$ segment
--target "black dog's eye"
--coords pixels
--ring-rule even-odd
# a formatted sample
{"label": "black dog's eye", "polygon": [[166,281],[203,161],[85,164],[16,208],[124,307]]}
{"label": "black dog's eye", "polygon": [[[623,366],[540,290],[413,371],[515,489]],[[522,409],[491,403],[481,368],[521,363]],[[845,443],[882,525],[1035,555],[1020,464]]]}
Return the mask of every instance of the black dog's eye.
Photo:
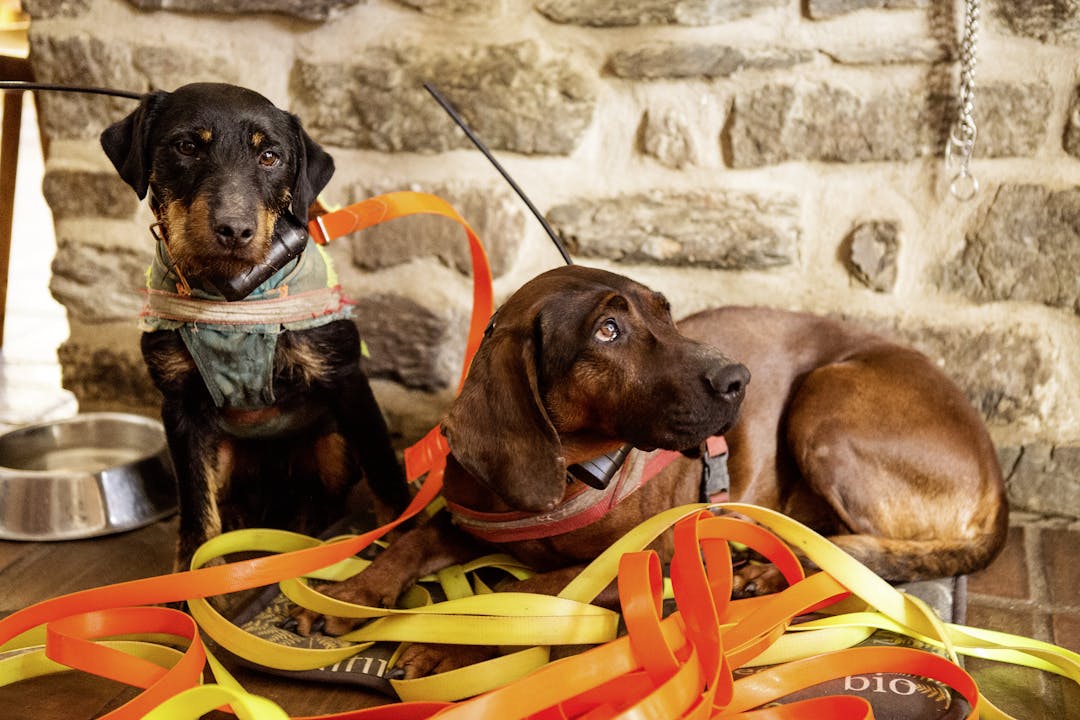
{"label": "black dog's eye", "polygon": [[619,337],[620,331],[618,326],[613,318],[608,318],[601,323],[594,336],[598,341],[607,343],[613,341]]}
{"label": "black dog's eye", "polygon": [[264,167],[273,167],[279,164],[280,160],[280,156],[276,152],[269,150],[262,152],[259,157],[259,164]]}
{"label": "black dog's eye", "polygon": [[197,151],[197,146],[192,140],[181,140],[176,143],[176,150],[181,154],[187,156],[194,156]]}

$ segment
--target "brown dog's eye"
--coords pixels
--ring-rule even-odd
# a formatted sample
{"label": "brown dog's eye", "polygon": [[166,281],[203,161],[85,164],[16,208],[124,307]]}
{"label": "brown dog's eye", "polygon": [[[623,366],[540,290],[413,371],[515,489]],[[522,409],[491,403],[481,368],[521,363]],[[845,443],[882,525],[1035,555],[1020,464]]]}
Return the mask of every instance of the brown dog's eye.
{"label": "brown dog's eye", "polygon": [[176,148],[179,153],[186,156],[194,156],[197,151],[197,147],[195,143],[189,140],[182,140],[176,143]]}
{"label": "brown dog's eye", "polygon": [[274,167],[279,163],[280,159],[279,154],[268,150],[261,153],[259,159],[259,164],[265,167]]}
{"label": "brown dog's eye", "polygon": [[619,335],[619,327],[613,318],[607,318],[598,328],[594,335],[595,339],[601,342],[613,342]]}

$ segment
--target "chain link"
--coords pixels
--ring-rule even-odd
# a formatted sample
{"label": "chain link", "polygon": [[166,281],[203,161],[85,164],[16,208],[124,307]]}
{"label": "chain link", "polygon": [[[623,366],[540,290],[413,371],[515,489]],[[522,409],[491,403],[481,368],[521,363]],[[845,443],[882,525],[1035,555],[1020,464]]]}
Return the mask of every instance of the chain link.
{"label": "chain link", "polygon": [[965,15],[963,33],[959,48],[960,80],[958,95],[958,118],[951,131],[945,150],[946,170],[953,173],[949,188],[951,194],[959,200],[970,200],[978,191],[980,185],[970,169],[970,162],[973,156],[977,132],[974,116],[975,94],[975,73],[977,62],[980,0],[965,0]]}

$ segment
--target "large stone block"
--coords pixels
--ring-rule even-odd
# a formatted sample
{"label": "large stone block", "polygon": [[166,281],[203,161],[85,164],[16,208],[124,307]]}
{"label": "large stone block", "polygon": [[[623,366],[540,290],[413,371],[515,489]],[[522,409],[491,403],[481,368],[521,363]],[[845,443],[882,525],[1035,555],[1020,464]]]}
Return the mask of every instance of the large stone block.
{"label": "large stone block", "polygon": [[708,78],[727,77],[744,70],[769,70],[786,68],[810,61],[813,56],[810,51],[781,48],[748,49],[729,46],[694,43],[679,44],[667,43],[649,45],[618,51],[612,54],[607,63],[608,70],[617,77],[638,80],[703,77]]}
{"label": "large stone block", "polygon": [[[879,90],[867,96],[837,85],[806,83],[773,83],[736,94],[727,139],[733,166],[743,168],[793,161],[858,162],[869,161],[904,161],[941,153],[953,115],[951,100],[919,88]],[[979,137],[975,154],[984,157],[1023,156],[1033,154],[1046,135],[1052,96],[1050,89],[1036,84],[1024,85],[987,84],[979,89]]]}
{"label": "large stone block", "polygon": [[992,16],[1011,32],[1021,36],[1035,39],[1045,43],[1080,45],[1080,7],[1075,0],[992,0],[990,7]]}
{"label": "large stone block", "polygon": [[128,0],[133,5],[144,10],[160,10],[237,15],[261,13],[275,13],[311,21],[324,21],[340,13],[343,9],[351,7],[367,0]]}
{"label": "large stone block", "polygon": [[251,84],[257,87],[262,81],[245,75],[243,65],[233,56],[173,46],[164,47],[156,45],[137,45],[132,48],[132,62],[144,79],[145,87],[149,90],[162,90],[171,91],[183,85],[193,82],[220,82],[243,85]]}
{"label": "large stone block", "polygon": [[294,68],[295,108],[311,132],[328,144],[386,151],[441,151],[469,146],[469,140],[421,86],[429,81],[450,101],[486,144],[494,149],[531,154],[568,154],[575,148],[591,122],[596,103],[596,93],[590,78],[563,56],[555,56],[533,41],[505,45],[475,46],[458,49],[434,49],[426,45],[368,48],[353,54],[348,62],[318,63],[299,61]]}
{"label": "large stone block", "polygon": [[1080,517],[1080,446],[1053,446],[1042,444],[1031,444],[1020,447],[1017,452],[1008,454],[1016,459],[1011,463],[1002,467],[1006,477],[1006,486],[1011,507],[1038,513]]}
{"label": "large stone block", "polygon": [[552,21],[559,23],[603,27],[631,26],[657,24],[699,26],[715,24],[751,15],[768,8],[780,7],[788,4],[783,0],[536,0],[535,9]]}
{"label": "large stone block", "polygon": [[967,235],[964,248],[943,274],[943,284],[976,300],[985,301],[1011,300],[1036,302],[1080,312],[1080,219],[1080,189],[1072,188],[1059,191],[1036,185],[1004,185],[993,194],[986,212],[980,215],[978,223]]}
{"label": "large stone block", "polygon": [[[986,158],[1034,156],[1046,137],[1051,123],[1051,110],[1055,103],[1053,90],[1045,84],[1038,83],[1024,84],[988,83],[977,89],[975,117],[978,124],[978,135],[974,156]],[[955,110],[949,109],[950,123],[954,121]]]}
{"label": "large stone block", "polygon": [[678,193],[659,191],[577,201],[553,207],[547,214],[548,220],[564,239],[571,253],[620,261],[737,269],[762,269],[790,264],[796,258],[800,234],[797,200],[785,197],[771,197],[728,191]]}
{"label": "large stone block", "polygon": [[43,193],[55,218],[59,219],[77,216],[98,216],[112,218],[130,218],[139,206],[138,198],[129,186],[121,180],[115,172],[98,172],[64,169],[46,171],[43,183]]}
{"label": "large stone block", "polygon": [[[134,92],[145,92],[158,89],[171,90],[196,78],[208,81],[239,82],[241,70],[225,56],[203,53],[175,46],[167,47],[131,45],[120,42],[106,42],[84,33],[67,36],[32,31],[30,36],[32,65],[38,81],[74,86],[81,85],[99,86]],[[95,140],[103,129],[135,109],[137,103],[130,99],[71,93],[40,93],[41,120],[46,133],[52,139],[82,138]]]}
{"label": "large stone block", "polygon": [[[350,244],[353,264],[364,271],[373,271],[394,266],[418,257],[431,256],[467,275],[471,274],[471,257],[465,234],[460,225],[446,218],[429,215],[416,215],[402,218],[376,226],[342,239]],[[499,277],[512,266],[526,233],[527,220],[520,199],[504,186],[486,187],[458,182],[450,182],[425,186],[414,184],[409,189],[435,194],[449,202],[473,229],[484,245],[493,276]],[[400,187],[360,185],[353,189],[354,201],[395,190]]]}
{"label": "large stone block", "polygon": [[119,325],[83,325],[76,320],[71,323],[71,336],[58,349],[58,357],[62,367],[62,385],[77,397],[81,411],[125,409],[155,414],[162,398],[152,383],[142,358],[139,346],[139,335],[134,323]]}
{"label": "large stone block", "polygon": [[[106,43],[87,34],[62,37],[32,30],[30,36],[32,64],[37,81],[68,85],[88,85],[114,88],[127,91],[142,92],[146,90],[145,80],[135,67],[130,47],[117,43]],[[132,111],[136,106],[133,100],[95,95],[68,93],[40,93],[37,97],[43,129],[49,138],[96,138],[107,125]]]}
{"label": "large stone block", "polygon": [[61,223],[57,228],[57,251],[52,263],[52,275],[50,289],[54,297],[66,307],[70,315],[77,321],[89,324],[128,320],[134,326],[136,318],[143,305],[141,290],[146,285],[145,272],[152,258],[153,244],[147,232],[144,245],[136,242],[118,243],[115,238],[95,232],[100,228],[107,230],[109,223],[90,224],[86,231],[79,230],[84,223]]}
{"label": "large stone block", "polygon": [[454,377],[455,370],[445,356],[443,348],[447,341],[448,321],[407,298],[388,293],[367,296],[361,299],[356,308],[356,323],[369,353],[362,363],[369,377],[394,381],[411,389],[434,391],[447,387]]}

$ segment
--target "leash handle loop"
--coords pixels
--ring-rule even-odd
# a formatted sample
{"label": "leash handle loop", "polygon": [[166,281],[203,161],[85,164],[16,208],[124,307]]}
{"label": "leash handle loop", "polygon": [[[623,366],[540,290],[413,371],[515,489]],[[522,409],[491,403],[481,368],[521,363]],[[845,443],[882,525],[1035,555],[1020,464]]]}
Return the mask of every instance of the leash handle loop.
{"label": "leash handle loop", "polygon": [[427,214],[439,215],[458,222],[466,232],[472,265],[473,285],[472,311],[462,371],[458,387],[460,391],[473,356],[483,337],[483,332],[493,311],[492,280],[490,266],[483,246],[472,228],[449,203],[436,195],[410,191],[399,191],[376,196],[316,217],[309,224],[309,231],[316,244],[325,244],[341,236],[367,228],[379,223],[408,215]]}

